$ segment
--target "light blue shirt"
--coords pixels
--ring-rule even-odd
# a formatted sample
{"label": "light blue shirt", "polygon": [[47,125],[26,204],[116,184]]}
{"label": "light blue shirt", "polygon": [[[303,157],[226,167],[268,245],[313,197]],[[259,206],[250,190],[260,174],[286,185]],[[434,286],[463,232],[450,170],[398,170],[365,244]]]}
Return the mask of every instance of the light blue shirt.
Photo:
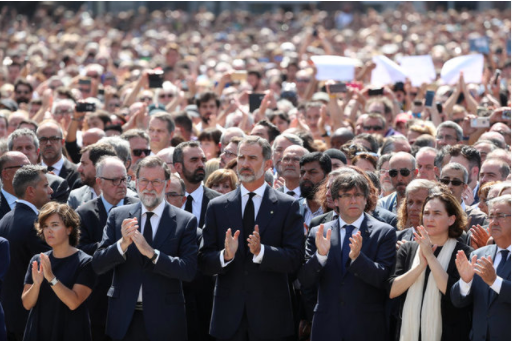
{"label": "light blue shirt", "polygon": [[27,201],[20,199],[19,200],[18,198],[17,203],[22,203],[28,206],[38,215],[39,213],[38,209],[31,203]]}
{"label": "light blue shirt", "polygon": [[[107,213],[109,215],[111,209],[114,205],[111,204],[105,199],[103,195],[100,196]],[[124,204],[124,199],[125,198],[121,199],[117,205],[115,205],[117,207],[125,205]]]}
{"label": "light blue shirt", "polygon": [[19,199],[13,195],[7,192],[2,188],[1,191],[10,207],[11,210],[13,210],[16,204],[16,201]]}

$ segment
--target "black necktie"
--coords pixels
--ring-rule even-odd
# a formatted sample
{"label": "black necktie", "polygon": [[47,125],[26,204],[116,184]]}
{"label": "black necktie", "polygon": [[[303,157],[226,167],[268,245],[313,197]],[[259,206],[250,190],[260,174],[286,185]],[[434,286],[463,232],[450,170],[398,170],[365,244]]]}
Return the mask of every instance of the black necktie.
{"label": "black necktie", "polygon": [[153,212],[146,212],[146,221],[145,223],[143,235],[147,243],[151,246],[152,246],[153,238],[153,234],[151,222],[150,220],[151,218],[154,214]]}
{"label": "black necktie", "polygon": [[185,209],[186,211],[191,213],[193,212],[192,209],[192,205],[193,199],[191,195],[188,195],[187,197],[186,206],[185,204]]}
{"label": "black necktie", "polygon": [[502,256],[502,258],[497,268],[497,275],[503,278],[505,275],[506,265],[509,251],[505,249],[506,250],[501,250],[500,252]]}
{"label": "black necktie", "polygon": [[346,231],[342,247],[342,267],[343,275],[345,272],[345,268],[348,258],[349,260],[350,246],[349,248],[350,241],[349,239],[352,235],[352,233],[355,227],[351,225],[345,225],[344,227]]}
{"label": "black necktie", "polygon": [[285,193],[287,193],[287,194],[293,197],[295,197],[295,192],[293,191],[289,191]]}
{"label": "black necktie", "polygon": [[115,204],[114,206],[112,206],[109,210],[108,214],[110,214],[110,213],[113,209],[117,207]]}
{"label": "black necktie", "polygon": [[252,198],[257,194],[255,193],[252,192],[248,193],[249,197],[245,207],[243,218],[244,238],[244,243],[247,239],[252,233],[254,229],[255,217],[255,212],[253,200]]}
{"label": "black necktie", "polygon": [[47,171],[50,172],[56,169],[52,166],[47,166]]}

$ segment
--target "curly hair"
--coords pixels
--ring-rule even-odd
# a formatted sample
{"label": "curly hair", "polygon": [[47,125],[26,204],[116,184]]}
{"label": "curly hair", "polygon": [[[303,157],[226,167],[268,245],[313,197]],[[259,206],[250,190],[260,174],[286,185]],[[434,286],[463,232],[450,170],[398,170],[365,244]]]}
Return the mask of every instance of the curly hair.
{"label": "curly hair", "polygon": [[45,227],[44,225],[47,219],[52,215],[57,214],[60,218],[66,228],[71,228],[72,230],[69,236],[69,244],[72,246],[77,246],[79,241],[80,233],[80,219],[77,213],[71,207],[66,204],[62,204],[57,202],[51,201],[43,206],[40,211],[37,222],[34,223],[37,234],[41,239],[45,240],[43,232]]}
{"label": "curly hair", "polygon": [[465,230],[467,225],[467,218],[466,214],[457,200],[453,195],[447,186],[443,185],[439,185],[439,191],[436,191],[428,196],[425,201],[422,208],[420,215],[420,220],[423,224],[423,214],[426,204],[430,201],[436,199],[440,200],[444,205],[448,216],[455,216],[456,218],[453,224],[449,226],[448,234],[449,238],[457,238],[461,236]]}

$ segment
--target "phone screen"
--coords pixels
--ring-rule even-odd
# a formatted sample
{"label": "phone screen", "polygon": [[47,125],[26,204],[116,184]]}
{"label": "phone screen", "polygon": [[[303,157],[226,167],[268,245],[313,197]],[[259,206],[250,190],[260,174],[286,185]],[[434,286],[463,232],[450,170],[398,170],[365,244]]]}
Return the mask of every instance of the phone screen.
{"label": "phone screen", "polygon": [[262,100],[265,95],[266,94],[257,93],[253,93],[255,94],[249,94],[249,109],[251,113],[253,112],[261,106]]}
{"label": "phone screen", "polygon": [[432,107],[433,101],[435,94],[435,92],[430,90],[426,92],[425,99],[425,106],[428,107]]}

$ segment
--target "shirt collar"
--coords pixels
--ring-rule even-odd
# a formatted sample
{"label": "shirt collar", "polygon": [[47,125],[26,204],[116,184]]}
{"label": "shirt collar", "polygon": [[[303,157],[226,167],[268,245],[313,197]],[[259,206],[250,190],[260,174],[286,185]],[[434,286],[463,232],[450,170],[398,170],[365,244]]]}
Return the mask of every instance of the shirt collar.
{"label": "shirt collar", "polygon": [[[350,224],[347,225],[351,225],[355,227],[355,230],[359,230],[363,221],[365,216],[364,213],[363,213],[357,220]],[[343,219],[338,215],[339,224],[340,228],[343,228],[347,223],[343,221]]]}
{"label": "shirt collar", "polygon": [[[60,171],[63,165],[64,161],[64,157],[62,156],[61,155],[61,159],[53,165],[52,166],[57,173],[60,173]],[[49,166],[45,164],[44,161],[41,161],[42,166],[44,166],[48,167]]]}
{"label": "shirt collar", "polygon": [[[154,209],[150,212],[153,212],[156,216],[161,217],[163,213],[163,211],[165,207],[165,202],[166,204],[165,197],[160,204]],[[147,208],[141,203],[142,208],[141,215],[141,216],[148,212]]]}
{"label": "shirt collar", "polygon": [[12,206],[12,204],[18,200],[15,196],[7,192],[2,188],[1,187],[1,191],[6,199],[9,205]]}
{"label": "shirt collar", "polygon": [[[103,194],[100,195],[100,196],[107,213],[109,213],[111,209],[114,205],[110,203],[104,198]],[[115,205],[116,207],[125,205],[124,204],[124,198],[123,198]]]}
{"label": "shirt collar", "polygon": [[31,203],[27,201],[20,199],[19,200],[18,198],[17,203],[21,203],[26,205],[32,209],[36,214],[39,214],[39,212],[37,208]]}
{"label": "shirt collar", "polygon": [[203,197],[204,191],[203,185],[200,185],[195,191],[191,193],[185,192],[185,196],[191,195],[194,201],[199,202],[201,202]]}
{"label": "shirt collar", "polygon": [[286,193],[290,191],[292,191],[297,195],[300,197],[300,186],[299,186],[294,189],[290,189],[285,186],[287,185],[282,186],[284,187],[283,190],[284,188],[284,193]]}
{"label": "shirt collar", "polygon": [[[263,197],[267,185],[265,181],[264,184],[252,192],[255,193],[256,193],[257,196]],[[241,193],[242,197],[248,194],[250,191],[245,188],[243,184],[239,187],[241,188]]]}
{"label": "shirt collar", "polygon": [[462,200],[461,203],[461,207],[464,212],[466,211],[466,206],[464,200]]}

